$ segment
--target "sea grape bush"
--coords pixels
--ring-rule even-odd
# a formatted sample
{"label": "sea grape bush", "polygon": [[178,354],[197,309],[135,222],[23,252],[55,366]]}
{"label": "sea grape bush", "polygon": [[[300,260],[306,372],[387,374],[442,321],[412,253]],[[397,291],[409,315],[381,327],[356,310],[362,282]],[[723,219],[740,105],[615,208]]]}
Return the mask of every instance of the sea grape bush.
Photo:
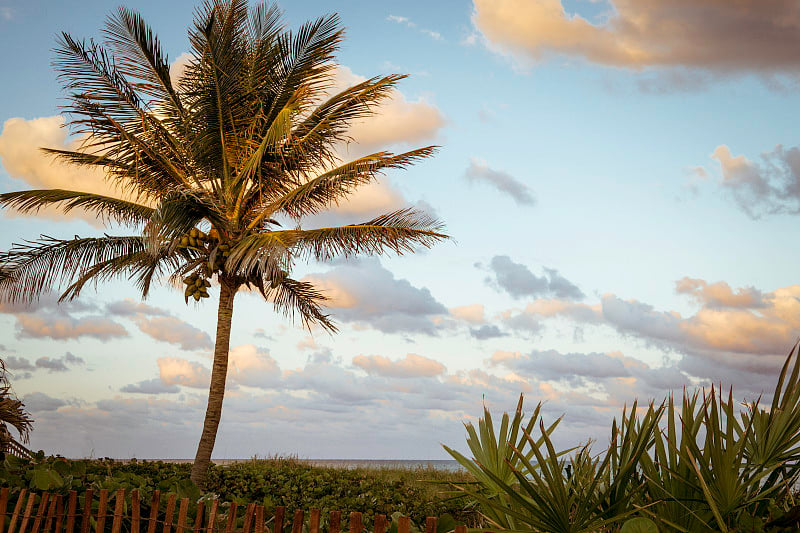
{"label": "sea grape bush", "polygon": [[423,524],[426,516],[438,516],[443,526],[452,523],[481,524],[480,519],[470,504],[471,500],[462,496],[453,499],[442,489],[452,483],[472,480],[468,474],[427,469],[342,469],[317,467],[292,459],[255,460],[223,466],[215,465],[210,470],[204,494],[189,479],[192,464],[180,464],[157,461],[132,461],[125,463],[109,459],[87,460],[69,460],[59,457],[47,457],[40,451],[31,461],[7,456],[0,467],[0,485],[17,491],[22,488],[66,494],[71,490],[106,489],[113,493],[119,489],[139,489],[145,502],[154,489],[160,490],[164,499],[169,492],[195,501],[215,497],[224,502],[261,503],[269,515],[278,506],[286,506],[289,510],[319,508],[327,515],[327,511],[336,510],[346,513],[357,511],[363,513],[364,524],[370,528],[375,513],[398,517],[402,515],[411,517],[412,523]]}

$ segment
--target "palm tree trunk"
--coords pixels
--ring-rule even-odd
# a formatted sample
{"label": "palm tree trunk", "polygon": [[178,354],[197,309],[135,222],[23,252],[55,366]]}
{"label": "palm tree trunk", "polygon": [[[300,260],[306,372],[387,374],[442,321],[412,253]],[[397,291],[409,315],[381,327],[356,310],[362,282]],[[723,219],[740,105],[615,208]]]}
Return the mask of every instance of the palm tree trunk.
{"label": "palm tree trunk", "polygon": [[223,400],[225,392],[234,298],[238,288],[235,284],[222,278],[221,285],[214,356],[207,408],[202,432],[191,474],[191,480],[199,487],[203,488],[206,478],[221,416]]}

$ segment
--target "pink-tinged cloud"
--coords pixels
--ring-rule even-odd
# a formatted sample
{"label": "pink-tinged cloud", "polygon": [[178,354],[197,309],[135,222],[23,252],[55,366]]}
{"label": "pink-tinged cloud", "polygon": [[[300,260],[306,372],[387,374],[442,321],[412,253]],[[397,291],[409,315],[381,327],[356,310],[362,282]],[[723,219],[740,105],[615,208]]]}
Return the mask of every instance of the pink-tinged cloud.
{"label": "pink-tinged cloud", "polygon": [[450,314],[455,317],[468,323],[476,325],[481,324],[485,321],[485,315],[484,306],[481,304],[474,304],[470,305],[460,306],[449,309]]}
{"label": "pink-tinged cloud", "polygon": [[17,333],[18,337],[39,338],[48,338],[56,340],[65,340],[86,337],[94,338],[103,341],[108,341],[112,339],[128,336],[127,330],[121,325],[109,319],[102,317],[94,317],[74,318],[67,316],[44,314],[29,314],[23,313],[16,315],[17,325]]}
{"label": "pink-tinged cloud", "polygon": [[432,377],[444,374],[446,369],[444,365],[439,362],[429,358],[414,354],[407,354],[404,358],[396,360],[392,360],[386,357],[378,355],[359,355],[353,358],[353,364],[368,373],[385,377],[404,378],[409,378]]}
{"label": "pink-tinged cloud", "polygon": [[152,318],[140,316],[134,320],[141,331],[153,339],[177,345],[184,350],[200,350],[213,348],[213,344],[209,335],[205,332],[178,318],[170,316],[159,316]]}
{"label": "pink-tinged cloud", "polygon": [[800,45],[800,4],[793,0],[732,1],[710,0],[610,0],[607,18],[595,23],[576,14],[567,12],[561,0],[474,0],[473,23],[491,49],[520,58],[523,62],[538,61],[553,55],[566,55],[603,65],[636,69],[666,66],[696,68],[722,72],[750,71],[799,73],[800,57],[796,52]]}
{"label": "pink-tinged cloud", "polygon": [[251,344],[237,346],[230,350],[229,355],[228,378],[231,382],[245,386],[261,388],[270,388],[278,386],[281,381],[281,371],[276,361],[269,353]]}
{"label": "pink-tinged cloud", "polygon": [[734,291],[727,282],[709,283],[701,279],[685,277],[676,282],[676,292],[693,296],[700,304],[714,308],[756,308],[765,306],[764,295],[754,287],[740,288]]}
{"label": "pink-tinged cloud", "polygon": [[180,385],[192,388],[207,389],[210,383],[210,371],[201,364],[184,359],[175,357],[165,357],[157,359],[161,381],[166,385]]}
{"label": "pink-tinged cloud", "polygon": [[635,300],[623,300],[613,295],[605,295],[602,299],[603,319],[621,332],[656,341],[663,341],[685,349],[758,355],[778,355],[787,353],[795,341],[800,327],[800,284],[779,289],[771,293],[763,306],[750,309],[740,308],[714,308],[707,304],[693,315],[686,317],[675,311],[658,311],[651,306]]}

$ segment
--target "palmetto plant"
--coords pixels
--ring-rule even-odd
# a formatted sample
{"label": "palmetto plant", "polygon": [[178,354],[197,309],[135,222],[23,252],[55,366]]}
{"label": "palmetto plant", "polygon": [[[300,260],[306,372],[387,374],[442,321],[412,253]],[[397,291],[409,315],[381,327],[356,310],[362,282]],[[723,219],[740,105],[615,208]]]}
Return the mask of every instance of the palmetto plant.
{"label": "palmetto plant", "polygon": [[[716,387],[694,392],[684,390],[680,401],[671,396],[660,406],[651,405],[641,414],[636,403],[613,425],[609,449],[597,456],[590,455],[588,447],[558,452],[551,442],[554,427],[546,428],[539,419],[539,405],[525,428],[520,404],[511,423],[505,414],[498,432],[493,430],[491,416],[486,409],[477,432],[469,425],[467,442],[474,458],[469,459],[445,446],[446,450],[476,477],[476,483],[459,487],[480,502],[482,511],[494,528],[509,531],[568,532],[613,531],[624,521],[621,532],[641,531],[712,532],[770,532],[797,531],[800,526],[800,506],[796,501],[800,467],[800,342],[790,352],[781,371],[769,407],[762,407],[758,398],[740,407],[731,390],[725,396]],[[535,440],[530,432],[538,419],[541,436]]]}
{"label": "palmetto plant", "polygon": [[[8,278],[0,283],[0,294],[11,300],[32,300],[45,290],[59,289],[62,300],[76,298],[87,284],[118,277],[132,280],[145,298],[155,280],[185,281],[185,298],[206,298],[212,281],[219,284],[218,320],[208,407],[191,479],[203,485],[219,423],[225,386],[234,296],[240,288],[248,287],[307,326],[336,330],[323,308],[325,296],[311,284],[291,278],[292,265],[299,259],[324,260],[361,253],[408,252],[446,238],[438,221],[421,212],[405,208],[355,225],[307,229],[300,226],[303,218],[331,208],[387,169],[402,168],[434,154],[434,146],[397,154],[383,151],[343,163],[336,148],[349,141],[348,128],[354,122],[373,115],[403,76],[374,77],[333,95],[334,55],[344,35],[337,16],[331,15],[306,23],[295,32],[284,29],[278,8],[262,5],[249,9],[245,0],[207,1],[197,12],[190,32],[191,60],[177,83],[170,81],[170,64],[157,38],[139,15],[123,7],[108,19],[103,45],[62,34],[55,63],[69,96],[70,126],[84,141],[79,151],[46,150],[55,156],[80,166],[101,168],[120,191],[120,198],[66,190],[30,190],[0,195],[0,204],[30,213],[48,206],[64,210],[83,209],[106,221],[133,228],[133,235],[62,239],[50,237],[15,245],[2,259]],[[291,221],[297,226],[284,230],[279,221]]]}

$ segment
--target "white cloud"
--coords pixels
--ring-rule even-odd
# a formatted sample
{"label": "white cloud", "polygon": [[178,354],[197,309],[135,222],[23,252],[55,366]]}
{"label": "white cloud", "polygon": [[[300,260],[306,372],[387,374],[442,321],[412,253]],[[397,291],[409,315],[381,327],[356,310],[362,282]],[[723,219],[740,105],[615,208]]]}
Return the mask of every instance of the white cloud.
{"label": "white cloud", "polygon": [[517,204],[527,206],[532,206],[536,204],[536,200],[532,192],[529,187],[518,179],[505,172],[496,170],[489,167],[486,162],[478,159],[472,158],[469,166],[465,172],[464,177],[468,182],[485,182],[502,193],[507,195],[513,199]]}
{"label": "white cloud", "polygon": [[[6,121],[0,134],[0,158],[4,167],[12,177],[21,180],[30,188],[48,188],[65,189],[114,196],[120,196],[117,190],[104,179],[103,171],[68,164],[40,151],[42,147],[70,150],[78,149],[79,141],[68,139],[63,116],[54,116],[27,120],[20,118],[11,118]],[[67,218],[80,218],[96,226],[101,225],[94,216],[88,215],[77,209],[65,215],[54,208],[44,209],[37,215],[56,220]]]}
{"label": "white cloud", "polygon": [[387,333],[397,333],[401,332],[435,334],[434,317],[447,314],[447,309],[433,297],[428,289],[414,287],[408,280],[398,279],[375,258],[349,262],[335,267],[326,273],[309,275],[303,280],[315,283],[331,300],[326,305],[334,310],[332,315],[335,320],[368,325],[375,329]]}

